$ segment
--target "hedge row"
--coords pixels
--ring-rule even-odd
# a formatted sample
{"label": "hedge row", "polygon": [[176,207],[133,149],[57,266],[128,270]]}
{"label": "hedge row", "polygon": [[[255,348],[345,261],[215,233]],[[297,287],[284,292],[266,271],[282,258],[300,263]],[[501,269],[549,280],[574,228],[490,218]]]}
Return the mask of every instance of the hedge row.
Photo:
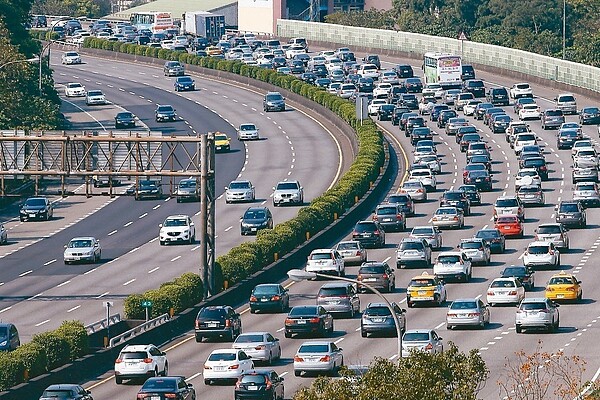
{"label": "hedge row", "polygon": [[22,345],[12,352],[0,352],[0,391],[24,382],[29,378],[40,375],[89,353],[87,331],[80,321],[64,321],[58,329],[34,335],[32,341]]}
{"label": "hedge row", "polygon": [[[358,140],[358,154],[353,164],[334,187],[312,201],[310,205],[300,209],[295,218],[277,225],[272,229],[259,231],[255,242],[246,242],[233,248],[226,254],[219,256],[216,261],[217,272],[221,277],[218,287],[225,281],[231,286],[272,263],[277,255],[282,256],[303,243],[308,237],[317,233],[333,221],[336,215],[341,215],[363,195],[377,177],[384,162],[383,137],[373,121],[367,120],[360,124],[355,115],[355,106],[351,103],[290,75],[280,74],[273,70],[247,65],[239,61],[233,61],[210,57],[201,57],[184,52],[86,37],[83,47],[102,49],[169,60],[175,60],[184,63],[238,74],[272,84],[301,95],[330,109],[355,129]],[[159,289],[129,296],[125,302],[125,313],[128,318],[144,318],[144,311],[140,306],[141,300],[154,300],[152,315],[156,316],[166,312],[177,303],[182,307],[175,307],[176,311],[196,304],[197,297],[187,303],[170,299],[171,294],[164,285]]]}

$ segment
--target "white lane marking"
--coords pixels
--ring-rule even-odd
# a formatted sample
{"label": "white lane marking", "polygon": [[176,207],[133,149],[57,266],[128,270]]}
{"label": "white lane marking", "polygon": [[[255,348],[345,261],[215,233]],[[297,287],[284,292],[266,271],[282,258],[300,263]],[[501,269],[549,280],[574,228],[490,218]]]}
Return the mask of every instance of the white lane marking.
{"label": "white lane marking", "polygon": [[196,245],[198,246],[194,246],[190,251],[194,251],[200,248],[200,245]]}
{"label": "white lane marking", "polygon": [[440,323],[438,326],[437,326],[433,329],[438,329],[442,327],[444,324],[445,326],[445,322]]}
{"label": "white lane marking", "polygon": [[279,332],[280,332],[284,330],[286,328],[284,327],[281,328],[276,331]]}
{"label": "white lane marking", "polygon": [[181,255],[180,255],[178,256],[177,256],[171,259],[171,262],[173,262],[181,258]]}
{"label": "white lane marking", "polygon": [[161,205],[159,204],[155,206],[154,205],[153,210],[155,210],[161,207]]}
{"label": "white lane marking", "polygon": [[29,270],[24,272],[20,274],[19,273],[19,277],[22,277],[27,275],[33,272],[33,270]]}
{"label": "white lane marking", "polygon": [[233,228],[233,226],[229,226],[229,227],[225,229],[225,232],[227,232]]}
{"label": "white lane marking", "polygon": [[11,309],[12,309],[12,306],[7,306],[9,307],[6,307],[1,310],[0,309],[0,313],[2,313]]}
{"label": "white lane marking", "polygon": [[109,294],[111,292],[106,291],[108,292],[105,292],[95,297],[97,299],[99,299]]}
{"label": "white lane marking", "polygon": [[70,280],[68,280],[62,283],[57,285],[56,287],[58,288],[68,284],[72,281]]}
{"label": "white lane marking", "polygon": [[148,213],[144,213],[137,218],[141,219],[148,215]]}
{"label": "white lane marking", "polygon": [[136,279],[134,278],[132,279],[131,279],[128,281],[124,283],[123,282],[123,286],[126,286],[136,281]]}
{"label": "white lane marking", "polygon": [[57,259],[52,259],[54,260],[51,260],[43,264],[43,266],[46,266],[51,264],[57,261]]}
{"label": "white lane marking", "polygon": [[160,267],[156,267],[148,271],[148,274],[150,274],[158,270]]}
{"label": "white lane marking", "polygon": [[130,225],[134,222],[130,221],[128,222],[123,226],[126,227],[130,226]]}
{"label": "white lane marking", "polygon": [[111,236],[116,233],[117,233],[117,230],[114,230],[110,232],[110,234],[109,232],[107,236]]}
{"label": "white lane marking", "polygon": [[78,305],[74,307],[73,307],[68,310],[67,309],[67,313],[69,313],[80,308],[81,306],[82,305]]}
{"label": "white lane marking", "polygon": [[340,338],[334,342],[336,345],[340,343],[340,342],[344,340],[344,337],[342,337]]}
{"label": "white lane marking", "polygon": [[50,319],[48,319],[46,320],[41,322],[37,324],[34,325],[37,327],[38,327],[47,323],[50,322]]}
{"label": "white lane marking", "polygon": [[[198,372],[194,374],[187,378],[186,381],[189,381],[203,374],[201,373],[203,372]],[[281,374],[280,375],[281,377]]]}

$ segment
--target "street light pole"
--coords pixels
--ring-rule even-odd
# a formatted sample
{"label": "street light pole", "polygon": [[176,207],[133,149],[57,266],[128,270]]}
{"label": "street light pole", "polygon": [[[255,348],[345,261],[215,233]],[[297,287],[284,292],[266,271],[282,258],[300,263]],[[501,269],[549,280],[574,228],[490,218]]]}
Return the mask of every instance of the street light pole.
{"label": "street light pole", "polygon": [[562,28],[563,32],[562,39],[562,57],[563,61],[565,59],[566,45],[566,0],[563,0],[563,15],[562,20],[563,24]]}
{"label": "street light pole", "polygon": [[0,65],[0,69],[4,68],[4,67],[9,65],[12,64],[24,62],[36,62],[40,59],[36,57],[34,57],[34,58],[18,60],[12,60]]}
{"label": "street light pole", "polygon": [[294,281],[300,281],[312,279],[320,277],[325,278],[353,283],[364,286],[375,294],[384,302],[391,313],[391,315],[394,320],[397,337],[397,356],[402,357],[402,330],[401,330],[399,318],[391,304],[382,293],[370,285],[357,280],[345,277],[304,271],[299,269],[293,269],[287,272],[288,277]]}

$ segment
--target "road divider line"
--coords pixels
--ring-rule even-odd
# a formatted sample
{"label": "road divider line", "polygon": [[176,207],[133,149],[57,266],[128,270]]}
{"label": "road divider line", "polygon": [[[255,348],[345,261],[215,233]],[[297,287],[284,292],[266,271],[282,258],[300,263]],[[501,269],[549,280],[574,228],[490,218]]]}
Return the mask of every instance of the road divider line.
{"label": "road divider line", "polygon": [[57,261],[57,259],[52,259],[54,260],[51,260],[43,264],[43,266],[46,266],[51,264]]}
{"label": "road divider line", "polygon": [[123,286],[126,286],[136,281],[136,279],[134,278],[132,279],[131,279],[128,281],[124,283],[123,282]]}
{"label": "road divider line", "polygon": [[68,311],[67,309],[67,313],[69,313],[78,309],[82,306],[80,305],[76,305],[78,306],[75,306],[71,308]]}

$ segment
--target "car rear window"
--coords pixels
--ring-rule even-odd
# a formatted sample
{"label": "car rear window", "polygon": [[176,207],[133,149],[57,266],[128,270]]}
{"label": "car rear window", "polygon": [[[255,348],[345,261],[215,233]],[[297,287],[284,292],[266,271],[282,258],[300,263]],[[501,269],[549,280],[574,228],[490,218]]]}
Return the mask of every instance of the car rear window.
{"label": "car rear window", "polygon": [[241,383],[253,383],[262,384],[266,382],[266,378],[264,375],[260,374],[252,374],[250,375],[246,375],[242,376],[241,381]]}
{"label": "car rear window", "polygon": [[122,351],[120,359],[121,358],[125,360],[137,360],[144,359],[148,356],[146,352],[138,351],[133,352],[127,351],[128,352],[123,352]]}
{"label": "car rear window", "polygon": [[473,309],[477,308],[477,303],[473,301],[455,301],[451,304],[450,309]]}
{"label": "car rear window", "polygon": [[46,398],[67,399],[72,399],[75,394],[73,391],[69,390],[47,390],[43,392],[42,397]]}
{"label": "car rear window", "polygon": [[199,318],[214,319],[219,319],[225,315],[225,310],[223,309],[211,309],[205,308],[200,311],[200,312],[198,316]]}
{"label": "car rear window", "polygon": [[341,243],[337,245],[337,250],[358,250],[359,248],[359,247],[358,243]]}
{"label": "car rear window", "polygon": [[377,207],[376,214],[379,215],[393,215],[397,213],[397,208],[395,207],[379,207],[378,209]]}
{"label": "car rear window", "polygon": [[517,217],[504,216],[497,218],[497,222],[500,224],[508,224],[517,223],[518,221]]}
{"label": "car rear window", "polygon": [[562,116],[563,114],[561,110],[547,110],[545,113],[546,116]]}
{"label": "car rear window", "polygon": [[317,313],[317,307],[315,306],[304,306],[300,307],[295,307],[290,311],[289,315],[292,316],[297,316],[316,315]]}
{"label": "car rear window", "polygon": [[482,246],[481,242],[469,241],[471,242],[462,242],[459,246],[463,249],[478,249],[482,248]]}
{"label": "car rear window", "polygon": [[385,268],[381,265],[371,265],[367,266],[364,266],[360,267],[358,274],[381,274],[385,273]]}
{"label": "car rear window", "polygon": [[515,199],[498,199],[496,202],[495,206],[498,207],[516,207],[519,205],[517,200]]}
{"label": "car rear window", "polygon": [[435,286],[435,281],[432,279],[414,279],[410,282],[409,286],[414,287],[422,287]]}
{"label": "car rear window", "polygon": [[278,286],[272,285],[259,285],[258,287],[257,285],[253,291],[253,294],[258,295],[271,295],[278,294],[279,290]]}
{"label": "car rear window", "polygon": [[364,312],[365,315],[376,316],[387,316],[391,315],[391,314],[390,310],[386,307],[380,306],[382,307],[379,306],[375,307],[368,307]]}
{"label": "car rear window", "polygon": [[372,232],[376,230],[377,229],[375,224],[366,222],[362,223],[358,223],[355,227],[355,231],[360,233],[361,232]]}
{"label": "car rear window", "polygon": [[345,287],[324,287],[319,290],[319,294],[318,295],[319,297],[338,296],[343,296],[347,295],[347,291]]}
{"label": "car rear window", "polygon": [[522,303],[520,309],[523,310],[541,310],[546,309],[546,303],[542,302],[525,302],[527,303]]}
{"label": "car rear window", "polygon": [[403,336],[403,340],[406,341],[429,341],[429,334],[427,333],[408,332]]}
{"label": "car rear window", "polygon": [[438,260],[437,258],[438,263],[445,264],[452,264],[460,262],[460,257],[457,255],[447,255],[443,256],[438,256]]}
{"label": "car rear window", "polygon": [[576,203],[564,203],[560,205],[560,212],[578,212],[579,210]]}
{"label": "car rear window", "polygon": [[492,282],[493,283],[489,286],[492,288],[511,288],[516,286],[514,282],[510,280],[499,280]]}
{"label": "car rear window", "polygon": [[547,254],[549,251],[549,246],[547,245],[537,245],[533,246],[529,246],[527,250],[530,254]]}
{"label": "car rear window", "polygon": [[234,361],[236,358],[236,353],[234,352],[230,352],[226,353],[214,353],[209,356],[208,361]]}
{"label": "car rear window", "polygon": [[250,343],[261,342],[264,340],[263,335],[253,334],[243,334],[238,337],[235,342],[238,343]]}
{"label": "car rear window", "polygon": [[329,346],[326,344],[307,344],[303,345],[299,348],[298,353],[327,353],[329,350]]}

